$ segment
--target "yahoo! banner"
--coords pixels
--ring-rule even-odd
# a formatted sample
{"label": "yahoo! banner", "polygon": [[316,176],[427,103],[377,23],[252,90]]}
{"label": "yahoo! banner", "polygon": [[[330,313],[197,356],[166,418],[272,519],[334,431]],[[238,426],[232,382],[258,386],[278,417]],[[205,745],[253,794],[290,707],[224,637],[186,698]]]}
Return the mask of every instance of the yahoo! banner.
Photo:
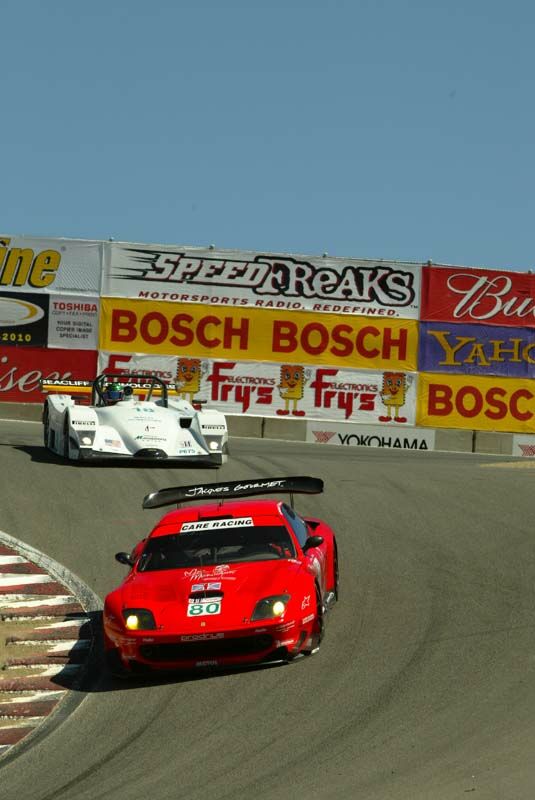
{"label": "yahoo! banner", "polygon": [[445,372],[463,374],[498,375],[509,377],[535,378],[535,328],[517,328],[477,324],[472,325],[440,322],[421,322],[419,329],[419,353],[418,366],[421,371],[432,372]]}
{"label": "yahoo! banner", "polygon": [[421,265],[406,262],[265,254],[255,252],[206,249],[187,247],[118,243],[106,246],[102,292],[102,296],[164,300],[182,303],[197,303],[221,307],[239,306],[274,309],[303,310],[319,313],[347,314],[396,318],[419,319],[419,307]]}
{"label": "yahoo! banner", "polygon": [[415,424],[416,408],[416,374],[389,371],[379,372],[317,367],[312,367],[292,362],[284,364],[226,361],[200,358],[100,352],[99,356],[99,372],[130,373],[143,373],[157,376],[177,389],[181,396],[190,402],[202,400],[228,414],[245,414],[270,417],[302,418],[347,421],[354,423],[382,424],[385,429],[401,430]]}
{"label": "yahoo! banner", "polygon": [[516,327],[525,326],[535,327],[535,275],[526,273],[458,267],[428,265],[423,268],[422,283],[422,300],[421,319],[427,321],[438,320],[450,322],[475,323]]}

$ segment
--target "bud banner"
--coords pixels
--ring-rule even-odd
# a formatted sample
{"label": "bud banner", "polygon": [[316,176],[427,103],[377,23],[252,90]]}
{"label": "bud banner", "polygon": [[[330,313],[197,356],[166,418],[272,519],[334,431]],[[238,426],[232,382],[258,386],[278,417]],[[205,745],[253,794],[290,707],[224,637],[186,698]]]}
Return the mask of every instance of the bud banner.
{"label": "bud banner", "polygon": [[259,416],[340,420],[355,423],[382,423],[385,428],[403,429],[406,425],[414,425],[416,414],[416,375],[402,372],[369,372],[318,367],[314,368],[297,363],[282,364],[226,361],[186,357],[152,356],[141,354],[114,354],[101,351],[99,355],[99,372],[128,373],[143,373],[156,376],[175,387],[188,402],[203,401],[227,414],[246,414]]}
{"label": "bud banner", "polygon": [[102,295],[203,304],[214,306],[243,306],[355,315],[418,319],[419,309],[421,265],[406,262],[265,254],[247,251],[218,251],[211,249],[120,243],[114,243],[106,247]]}
{"label": "bud banner", "polygon": [[96,377],[97,357],[96,351],[83,350],[82,351],[25,347],[17,348],[0,348],[0,402],[5,401],[32,403],[44,402],[45,395],[40,391],[39,384],[40,379],[57,380],[78,379],[92,380]]}
{"label": "bud banner", "polygon": [[515,328],[476,324],[470,325],[440,322],[421,322],[420,326],[419,343],[419,369],[423,371],[489,375],[500,375],[508,377],[516,377],[535,378],[535,328]]}
{"label": "bud banner", "polygon": [[418,381],[417,424],[437,428],[461,428],[473,430],[485,430],[509,432],[535,433],[535,381],[496,377],[462,376],[426,373],[419,373]]}
{"label": "bud banner", "polygon": [[412,320],[383,320],[325,314],[320,317],[312,313],[277,311],[242,308],[208,309],[204,306],[192,304],[185,306],[163,301],[152,303],[147,301],[109,298],[101,298],[100,348],[112,352],[123,352],[281,362],[295,361],[304,364],[322,364],[352,368],[415,370],[417,357],[417,322]]}
{"label": "bud banner", "polygon": [[478,323],[516,327],[525,326],[535,327],[535,275],[526,273],[458,267],[434,266],[423,267],[422,300],[422,308],[421,319],[426,321],[439,320],[451,322]]}

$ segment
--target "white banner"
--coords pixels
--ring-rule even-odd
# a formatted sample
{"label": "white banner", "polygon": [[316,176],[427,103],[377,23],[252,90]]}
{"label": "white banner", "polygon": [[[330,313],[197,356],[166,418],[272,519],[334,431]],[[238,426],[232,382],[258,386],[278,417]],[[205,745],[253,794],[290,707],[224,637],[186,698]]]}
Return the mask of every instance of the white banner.
{"label": "white banner", "polygon": [[513,434],[512,451],[512,455],[527,458],[535,458],[535,435],[523,434]]}
{"label": "white banner", "polygon": [[150,299],[202,304],[209,306],[249,306],[265,308],[412,319],[419,319],[421,265],[407,262],[266,254],[257,252],[203,249],[190,247],[121,243],[106,245],[102,291],[102,296]]}
{"label": "white banner", "polygon": [[306,441],[323,444],[354,447],[385,448],[417,450],[435,450],[435,431],[431,429],[425,429],[412,427],[394,428],[390,427],[387,431],[383,426],[354,426],[349,424],[337,423],[320,424],[310,421],[307,425],[307,432]]}
{"label": "white banner", "polygon": [[416,424],[416,373],[386,371],[382,372],[305,366],[293,363],[283,364],[244,362],[138,354],[116,354],[100,351],[98,367],[99,372],[139,373],[152,374],[177,387],[184,398],[191,402],[203,400],[227,414],[246,414],[258,416],[334,420],[371,424],[380,422],[384,427],[399,429]]}
{"label": "white banner", "polygon": [[64,293],[75,294],[82,293],[99,294],[101,287],[101,277],[104,243],[90,240],[15,237],[0,234],[0,291],[25,292]]}
{"label": "white banner", "polygon": [[98,350],[98,331],[100,298],[96,296],[84,295],[51,295],[50,300],[48,322],[48,347],[81,350]]}

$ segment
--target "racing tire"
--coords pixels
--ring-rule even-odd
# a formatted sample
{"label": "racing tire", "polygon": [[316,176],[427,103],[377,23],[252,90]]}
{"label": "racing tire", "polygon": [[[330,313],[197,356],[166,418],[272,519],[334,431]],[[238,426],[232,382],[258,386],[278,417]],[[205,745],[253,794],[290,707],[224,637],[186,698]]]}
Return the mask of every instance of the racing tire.
{"label": "racing tire", "polygon": [[334,583],[333,590],[335,598],[335,602],[338,602],[339,598],[339,572],[338,555],[338,551],[336,541],[334,541],[334,554],[333,561]]}
{"label": "racing tire", "polygon": [[70,450],[69,449],[69,420],[68,413],[65,413],[65,416],[63,430],[63,457],[69,461]]}
{"label": "racing tire", "polygon": [[319,651],[324,634],[324,608],[320,590],[318,585],[316,583],[316,617],[314,623],[314,632],[311,638],[310,645],[302,650],[303,655],[308,656],[315,654]]}

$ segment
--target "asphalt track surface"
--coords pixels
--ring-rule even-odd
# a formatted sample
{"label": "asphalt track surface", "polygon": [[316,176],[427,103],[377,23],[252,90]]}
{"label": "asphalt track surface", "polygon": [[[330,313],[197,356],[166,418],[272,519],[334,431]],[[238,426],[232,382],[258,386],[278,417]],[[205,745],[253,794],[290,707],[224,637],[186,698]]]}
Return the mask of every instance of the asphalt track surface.
{"label": "asphalt track surface", "polygon": [[121,580],[125,569],[114,560],[115,551],[131,548],[159,516],[159,511],[141,511],[141,499],[148,491],[180,483],[298,474],[323,476],[327,489],[321,497],[297,498],[297,507],[330,520],[337,533],[341,559],[341,601],[331,615],[321,653],[290,665],[230,674],[122,685],[100,674],[71,715],[0,768],[1,800],[175,800],[286,799],[443,800],[473,796],[479,800],[532,800],[535,795],[535,596],[534,465],[499,457],[357,449],[256,440],[233,440],[231,461],[221,471],[126,467],[80,467],[64,464],[43,451],[40,425],[1,421],[0,428],[3,498],[0,510],[0,528],[43,551],[75,572],[101,597]]}

